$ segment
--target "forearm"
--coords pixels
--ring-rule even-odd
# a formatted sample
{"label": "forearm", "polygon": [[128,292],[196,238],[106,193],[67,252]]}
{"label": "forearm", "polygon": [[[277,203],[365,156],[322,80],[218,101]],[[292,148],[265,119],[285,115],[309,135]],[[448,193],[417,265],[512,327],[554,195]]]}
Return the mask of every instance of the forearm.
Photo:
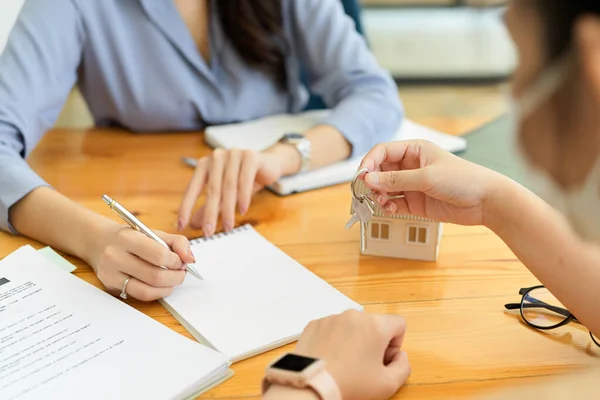
{"label": "forearm", "polygon": [[41,187],[34,190],[13,206],[10,210],[10,220],[15,229],[20,233],[65,252],[77,256],[90,264],[91,250],[98,239],[101,230],[105,227],[114,223],[109,219],[93,212],[78,204],[50,188],[46,187]]}
{"label": "forearm", "polygon": [[[311,157],[309,165],[309,169],[316,169],[348,158],[352,152],[352,148],[348,140],[334,127],[327,125],[319,125],[304,133],[306,137],[311,143]],[[277,144],[267,151],[271,152],[280,156],[283,167],[283,175],[291,175],[298,172],[301,168],[301,157],[299,152],[292,146],[285,144]]]}
{"label": "forearm", "polygon": [[319,396],[313,391],[308,389],[298,389],[276,385],[272,385],[265,394],[263,398],[266,400],[319,400]]}
{"label": "forearm", "polygon": [[497,234],[511,249],[515,254],[548,289],[589,329],[600,336],[600,316],[597,312],[600,308],[600,250],[597,246],[585,243],[577,237],[567,222],[557,211],[523,187],[507,179],[501,179],[491,192],[486,203],[485,224]]}
{"label": "forearm", "polygon": [[306,132],[306,136],[311,142],[312,155],[311,156],[310,169],[315,169],[340,161],[347,159],[350,155],[352,151],[352,147],[349,141],[344,137],[340,131],[333,127],[328,125],[320,125]]}
{"label": "forearm", "polygon": [[43,187],[47,184],[30,169],[24,159],[28,157],[43,135],[52,127],[69,92],[77,80],[85,39],[85,29],[78,7],[71,0],[59,0],[51,2],[40,0],[29,0],[24,3],[5,48],[0,57],[0,180],[0,228],[6,230],[10,228],[8,221],[21,233],[76,255],[83,256],[81,241],[94,235],[84,233],[82,224],[90,214],[50,189]]}

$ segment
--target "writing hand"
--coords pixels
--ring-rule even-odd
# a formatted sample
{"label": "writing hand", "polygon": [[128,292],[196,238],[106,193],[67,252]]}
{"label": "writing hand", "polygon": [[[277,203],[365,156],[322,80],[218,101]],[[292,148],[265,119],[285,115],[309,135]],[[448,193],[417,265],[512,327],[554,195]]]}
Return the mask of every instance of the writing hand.
{"label": "writing hand", "polygon": [[189,242],[185,237],[157,231],[154,232],[174,250],[169,249],[140,233],[126,226],[115,224],[109,224],[103,231],[98,239],[96,248],[92,250],[90,259],[91,265],[100,280],[110,293],[119,294],[126,279],[131,276],[126,292],[130,296],[143,301],[151,301],[163,298],[171,294],[174,288],[182,283],[185,277],[184,263],[195,263]]}

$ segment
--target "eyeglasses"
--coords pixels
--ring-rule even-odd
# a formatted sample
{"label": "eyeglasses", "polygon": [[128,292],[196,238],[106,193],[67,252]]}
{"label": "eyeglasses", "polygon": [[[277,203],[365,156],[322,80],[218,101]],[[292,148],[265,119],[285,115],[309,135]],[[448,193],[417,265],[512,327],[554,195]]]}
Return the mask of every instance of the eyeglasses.
{"label": "eyeglasses", "polygon": [[[509,310],[514,310],[519,309],[523,320],[530,327],[541,330],[552,330],[566,325],[572,322],[580,323],[575,316],[571,313],[543,286],[536,286],[534,287],[520,289],[519,293],[522,297],[521,303],[516,303],[506,304],[505,308]],[[590,336],[595,344],[600,347],[600,339],[596,338],[590,331]]]}

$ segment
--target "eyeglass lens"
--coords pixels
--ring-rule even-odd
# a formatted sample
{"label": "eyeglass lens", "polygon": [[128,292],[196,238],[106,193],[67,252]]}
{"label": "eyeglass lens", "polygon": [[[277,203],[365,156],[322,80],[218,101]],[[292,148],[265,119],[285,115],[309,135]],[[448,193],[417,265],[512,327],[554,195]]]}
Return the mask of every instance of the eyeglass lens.
{"label": "eyeglass lens", "polygon": [[571,316],[571,315],[559,301],[545,288],[539,288],[531,291],[524,296],[521,306],[523,318],[530,324],[541,329],[553,327],[560,324]]}

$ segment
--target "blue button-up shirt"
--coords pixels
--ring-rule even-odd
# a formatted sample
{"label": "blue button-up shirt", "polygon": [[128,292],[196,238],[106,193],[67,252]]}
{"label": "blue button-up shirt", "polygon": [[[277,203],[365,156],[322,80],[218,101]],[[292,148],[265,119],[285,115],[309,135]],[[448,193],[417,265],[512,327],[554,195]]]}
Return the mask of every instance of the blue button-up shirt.
{"label": "blue button-up shirt", "polygon": [[283,23],[287,48],[286,59],[288,91],[280,91],[272,78],[247,66],[228,42],[214,13],[210,20],[211,63],[204,60],[172,0],[27,0],[0,58],[0,229],[11,230],[8,217],[10,207],[36,188],[47,184],[24,161],[47,130],[52,127],[72,87],[77,83],[98,126],[119,125],[135,132],[201,130],[208,124],[220,124],[253,119],[279,113],[301,112],[309,96],[300,79],[301,64],[308,70],[310,90],[320,95],[333,110],[326,123],[338,129],[352,145],[354,155],[362,154],[376,143],[390,139],[398,128],[402,117],[401,105],[392,78],[380,68],[338,0],[282,0]]}

